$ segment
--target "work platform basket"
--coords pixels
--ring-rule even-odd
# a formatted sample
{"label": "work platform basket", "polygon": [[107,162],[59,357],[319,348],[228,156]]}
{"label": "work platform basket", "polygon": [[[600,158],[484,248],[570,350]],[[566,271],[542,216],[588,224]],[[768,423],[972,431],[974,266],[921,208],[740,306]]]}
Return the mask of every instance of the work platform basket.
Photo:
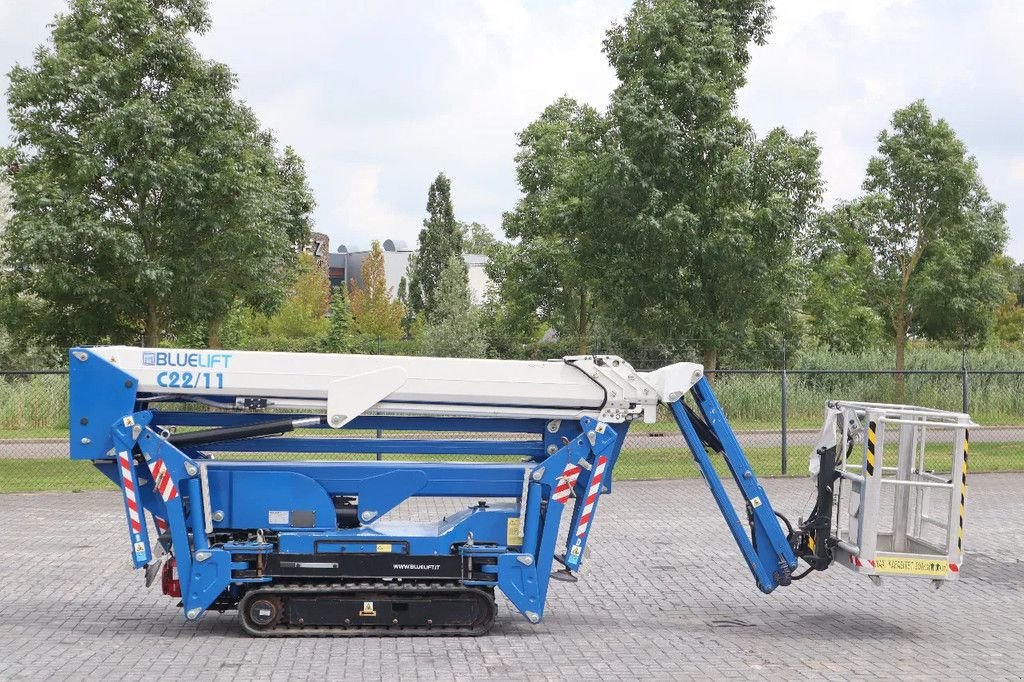
{"label": "work platform basket", "polygon": [[976,426],[967,414],[900,405],[836,401],[828,405],[837,444],[844,444],[845,456],[837,457],[836,470],[835,560],[856,572],[865,574],[878,584],[883,576],[919,577],[934,580],[937,588],[944,580],[957,580],[964,555],[964,518],[966,506],[970,427]]}

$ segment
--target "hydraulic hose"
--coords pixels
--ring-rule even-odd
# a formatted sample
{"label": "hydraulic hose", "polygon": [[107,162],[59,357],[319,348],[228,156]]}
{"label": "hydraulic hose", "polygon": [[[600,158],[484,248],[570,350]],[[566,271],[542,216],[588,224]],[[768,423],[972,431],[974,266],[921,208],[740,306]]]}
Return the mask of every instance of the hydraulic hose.
{"label": "hydraulic hose", "polygon": [[174,434],[168,437],[167,441],[177,446],[194,446],[264,436],[283,434],[300,428],[326,424],[326,417],[309,417],[311,418],[273,420],[250,425],[210,429]]}

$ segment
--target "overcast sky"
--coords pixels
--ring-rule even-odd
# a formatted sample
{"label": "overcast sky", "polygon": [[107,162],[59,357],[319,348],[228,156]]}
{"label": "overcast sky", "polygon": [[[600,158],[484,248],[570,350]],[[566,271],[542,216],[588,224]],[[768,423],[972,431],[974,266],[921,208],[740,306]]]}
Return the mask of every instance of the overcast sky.
{"label": "overcast sky", "polygon": [[[371,239],[398,238],[414,244],[424,216],[427,188],[438,170],[450,175],[458,219],[483,222],[500,235],[501,214],[513,206],[518,195],[514,174],[515,135],[557,97],[565,93],[603,109],[615,82],[600,47],[605,30],[628,11],[629,0],[343,1],[212,0],[213,28],[198,41],[204,54],[229,65],[239,76],[239,92],[284,144],[292,144],[305,159],[318,203],[316,222],[336,246],[366,247]],[[895,109],[923,96],[936,115],[946,118],[969,147],[993,196],[1007,205],[1011,233],[1010,254],[1024,261],[1024,4],[1015,0],[962,2],[958,0],[777,0],[774,32],[767,47],[756,48],[739,108],[761,134],[780,124],[795,132],[816,131],[822,150],[828,202],[857,195],[877,135]],[[30,63],[33,48],[48,37],[47,25],[64,0],[0,0],[0,68],[6,90],[6,73],[14,63]],[[5,107],[0,117],[0,139],[10,137]]]}

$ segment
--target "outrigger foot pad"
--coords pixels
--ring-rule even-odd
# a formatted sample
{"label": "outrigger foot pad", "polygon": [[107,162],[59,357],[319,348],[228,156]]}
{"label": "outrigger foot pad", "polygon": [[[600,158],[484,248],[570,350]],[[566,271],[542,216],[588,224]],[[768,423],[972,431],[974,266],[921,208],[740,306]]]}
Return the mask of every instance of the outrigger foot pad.
{"label": "outrigger foot pad", "polygon": [[555,580],[572,583],[578,582],[578,577],[572,571],[567,568],[552,572],[550,577]]}

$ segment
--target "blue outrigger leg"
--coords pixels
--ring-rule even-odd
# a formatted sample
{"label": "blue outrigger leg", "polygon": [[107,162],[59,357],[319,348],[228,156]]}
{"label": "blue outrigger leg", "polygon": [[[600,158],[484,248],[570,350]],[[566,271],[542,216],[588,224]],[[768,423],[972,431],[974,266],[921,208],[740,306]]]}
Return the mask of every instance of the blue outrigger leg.
{"label": "blue outrigger leg", "polygon": [[[766,494],[758,480],[706,378],[701,378],[690,391],[700,416],[680,399],[670,403],[674,417],[742,554],[755,578],[760,590],[768,594],[779,586],[789,586],[793,570],[797,567],[797,559]],[[708,448],[722,455],[745,502],[752,535],[748,536],[708,453]]]}

